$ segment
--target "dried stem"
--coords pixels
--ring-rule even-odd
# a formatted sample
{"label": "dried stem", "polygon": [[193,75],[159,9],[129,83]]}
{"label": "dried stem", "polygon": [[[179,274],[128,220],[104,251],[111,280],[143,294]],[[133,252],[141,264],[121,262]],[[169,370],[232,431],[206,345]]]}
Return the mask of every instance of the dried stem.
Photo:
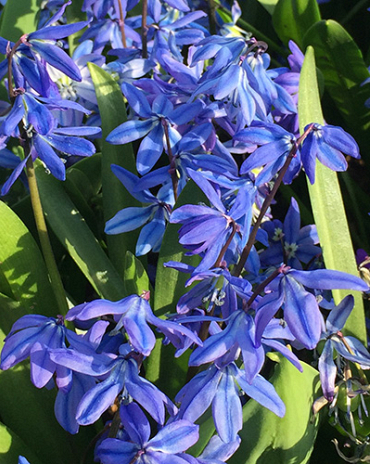
{"label": "dried stem", "polygon": [[119,23],[122,39],[123,47],[126,48],[127,46],[125,31],[124,26],[125,25],[124,14],[122,6],[121,0],[118,0],[119,14]]}
{"label": "dried stem", "polygon": [[147,58],[148,56],[147,43],[147,35],[148,31],[147,24],[147,19],[148,9],[147,0],[143,0],[142,7],[142,28],[141,32],[142,40],[142,58]]}

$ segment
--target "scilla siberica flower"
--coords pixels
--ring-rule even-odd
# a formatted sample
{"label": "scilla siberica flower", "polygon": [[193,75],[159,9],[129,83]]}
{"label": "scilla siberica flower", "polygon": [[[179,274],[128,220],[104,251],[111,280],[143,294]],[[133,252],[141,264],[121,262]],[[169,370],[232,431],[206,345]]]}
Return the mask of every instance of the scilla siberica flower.
{"label": "scilla siberica flower", "polygon": [[9,334],[5,339],[5,343],[1,355],[1,362],[0,366],[2,370],[7,370],[30,356],[31,370],[31,380],[36,387],[41,388],[48,384],[55,372],[56,376],[56,384],[61,387],[68,383],[70,374],[67,369],[54,363],[50,358],[49,353],[49,349],[66,348],[65,339],[70,331],[64,325],[64,321],[62,315],[55,319],[39,315],[25,315],[15,322]]}
{"label": "scilla siberica flower", "polygon": [[140,296],[136,295],[132,295],[116,302],[112,302],[107,300],[98,300],[76,306],[69,311],[66,317],[67,320],[72,320],[84,321],[107,315],[112,315],[117,323],[115,329],[115,333],[123,327],[127,334],[130,343],[135,350],[145,356],[149,356],[155,344],[155,336],[148,323],[158,328],[165,336],[171,340],[177,337],[188,337],[195,343],[201,345],[202,343],[200,339],[188,329],[180,324],[170,321],[165,321],[154,316],[148,301],[149,297],[149,292],[145,292]]}
{"label": "scilla siberica flower", "polygon": [[150,439],[150,425],[146,417],[139,407],[134,403],[120,406],[120,416],[128,438],[121,440],[114,438],[107,438],[98,446],[97,453],[97,457],[105,464],[186,464],[189,462],[182,458],[180,453],[182,453],[196,443],[199,437],[199,426],[192,423],[186,420],[180,420],[174,421],[164,426],[154,437]]}
{"label": "scilla siberica flower", "polygon": [[354,363],[358,363],[362,369],[370,369],[370,355],[359,340],[351,336],[344,337],[341,331],[345,323],[353,308],[354,302],[353,295],[348,295],[339,304],[331,310],[326,322],[325,330],[322,334],[321,338],[326,341],[319,359],[318,365],[323,393],[326,399],[332,401],[334,396],[335,382],[337,375],[339,362],[334,359],[334,349],[337,353],[337,356],[341,357]]}
{"label": "scilla siberica flower", "polygon": [[352,136],[345,132],[342,128],[330,125],[322,125],[315,123],[311,131],[307,136],[303,143],[301,150],[302,163],[306,174],[312,185],[315,180],[315,175],[316,157],[323,164],[330,169],[334,171],[345,171],[348,165],[343,153],[353,157],[357,159],[360,158],[359,148]]}
{"label": "scilla siberica flower", "polygon": [[131,207],[125,208],[116,213],[114,217],[107,221],[105,228],[105,233],[111,235],[119,234],[131,231],[143,226],[136,245],[136,256],[146,255],[150,250],[159,251],[165,230],[174,201],[173,192],[170,184],[163,186],[155,196],[148,190],[137,190],[139,183],[138,177],[122,167],[117,165],[112,165],[111,168],[113,172],[122,183],[131,195],[140,202],[149,205],[142,207]]}
{"label": "scilla siberica flower", "polygon": [[260,301],[257,307],[255,320],[256,326],[256,346],[260,345],[263,332],[268,323],[275,315],[279,308],[283,306],[284,312],[284,318],[293,335],[308,349],[315,348],[320,338],[322,318],[317,301],[314,295],[306,290],[305,287],[322,290],[343,289],[365,291],[369,288],[360,278],[340,271],[321,269],[310,271],[303,271],[295,270],[283,265],[279,270],[279,275],[265,288],[268,292]]}

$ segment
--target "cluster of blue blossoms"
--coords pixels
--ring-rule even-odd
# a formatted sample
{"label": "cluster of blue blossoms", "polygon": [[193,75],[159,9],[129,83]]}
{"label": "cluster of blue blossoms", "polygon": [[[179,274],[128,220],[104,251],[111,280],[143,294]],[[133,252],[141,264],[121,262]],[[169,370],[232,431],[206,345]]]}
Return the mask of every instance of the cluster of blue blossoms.
{"label": "cluster of blue blossoms", "polygon": [[[358,339],[340,333],[355,303],[350,295],[335,307],[331,294],[331,289],[370,290],[359,277],[324,268],[315,225],[301,226],[299,206],[293,198],[284,221],[272,220],[270,208],[274,186],[291,183],[303,170],[313,184],[317,161],[335,171],[347,170],[346,154],[359,159],[359,149],[354,139],[340,128],[313,122],[299,134],[297,110],[299,75],[304,56],[294,43],[290,44],[289,67],[271,69],[266,44],[234,28],[241,11],[235,1],[230,24],[218,21],[218,35],[209,35],[204,2],[193,0],[148,0],[145,34],[140,34],[142,16],[125,16],[139,1],[84,0],[87,22],[66,24],[64,14],[70,2],[50,1],[44,6],[37,31],[21,37],[16,44],[0,37],[0,52],[8,57],[0,66],[1,77],[6,76],[10,102],[1,102],[0,165],[14,169],[0,192],[6,195],[29,161],[39,159],[56,179],[65,180],[66,165],[77,156],[92,156],[95,152],[94,140],[101,135],[98,105],[87,63],[93,62],[115,77],[127,102],[128,120],[114,129],[105,140],[114,145],[137,142],[136,168],[138,176],[117,165],[111,165],[114,175],[143,206],[124,208],[106,223],[106,234],[119,234],[142,228],[136,246],[137,256],[160,250],[167,223],[180,224],[179,241],[189,255],[198,257],[195,265],[169,261],[165,265],[188,275],[187,290],[177,303],[176,312],[164,320],[152,314],[149,291],[113,302],[101,299],[77,305],[64,316],[53,318],[32,314],[19,318],[6,338],[1,355],[1,368],[5,370],[30,357],[32,383],[38,388],[57,386],[55,413],[60,425],[74,435],[82,426],[94,423],[115,404],[120,425],[115,435],[103,433],[95,449],[96,460],[104,464],[223,464],[238,449],[242,424],[242,403],[249,396],[282,418],[286,408],[271,383],[260,374],[268,352],[277,350],[301,372],[300,350],[315,350],[320,341],[324,345],[318,363],[323,394],[328,402],[335,400],[341,358],[370,369],[370,356]],[[194,375],[172,400],[141,374],[142,364],[155,347],[155,331],[164,335],[164,343],[174,345],[177,357],[191,349],[189,364]],[[199,440],[198,419],[212,406],[216,433],[198,458],[185,452]],[[177,207],[176,201],[189,180],[197,185],[208,202]],[[63,48],[64,38],[84,29],[80,43],[71,58]],[[7,148],[15,138],[28,147],[22,160]]]}

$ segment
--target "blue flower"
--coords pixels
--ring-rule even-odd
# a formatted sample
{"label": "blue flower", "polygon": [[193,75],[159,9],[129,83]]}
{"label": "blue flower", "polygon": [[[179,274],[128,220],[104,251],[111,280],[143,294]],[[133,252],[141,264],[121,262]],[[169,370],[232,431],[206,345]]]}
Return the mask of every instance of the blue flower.
{"label": "blue flower", "polygon": [[262,224],[263,229],[268,232],[270,246],[260,254],[260,258],[262,266],[277,266],[283,261],[289,266],[296,269],[302,269],[301,262],[308,263],[316,256],[321,255],[321,248],[316,245],[319,241],[315,225],[307,225],[300,229],[300,213],[298,204],[293,197],[291,203],[283,224],[279,220],[267,221]]}
{"label": "blue flower", "polygon": [[5,343],[1,355],[1,360],[0,369],[7,370],[30,356],[31,370],[31,379],[33,383],[37,388],[41,388],[48,384],[48,383],[56,373],[56,381],[59,386],[69,385],[70,381],[70,373],[63,368],[52,361],[49,355],[49,349],[66,348],[65,339],[67,335],[72,332],[65,328],[63,319],[61,316],[56,319],[38,315],[27,315],[22,317],[14,323],[11,331],[5,339]]}
{"label": "blue flower", "polygon": [[126,332],[131,345],[135,350],[145,356],[149,356],[155,344],[155,336],[148,323],[158,328],[168,339],[176,341],[176,338],[188,337],[193,343],[201,344],[200,339],[188,329],[180,324],[170,321],[165,321],[154,316],[148,301],[149,297],[149,292],[144,292],[142,296],[134,295],[129,296],[117,302],[113,302],[106,300],[98,300],[76,306],[69,311],[66,317],[67,320],[73,320],[84,321],[107,315],[113,315],[117,324],[114,330],[115,334],[123,327]]}
{"label": "blue flower", "polygon": [[123,425],[128,436],[126,440],[121,440],[114,438],[110,438],[106,439],[98,446],[96,454],[99,459],[106,464],[120,464],[124,463],[137,464],[186,464],[189,462],[178,456],[197,442],[199,437],[198,426],[186,420],[178,420],[165,425],[154,437],[150,439],[150,425],[146,417],[140,409],[135,403],[120,406],[120,414]]}
{"label": "blue flower", "polygon": [[82,352],[71,349],[57,349],[50,351],[50,357],[56,363],[73,371],[96,378],[103,377],[102,381],[96,384],[83,395],[77,407],[76,418],[78,425],[88,425],[94,423],[114,402],[119,394],[133,398],[146,409],[156,422],[163,424],[165,417],[165,404],[173,415],[176,409],[168,398],[150,382],[139,376],[137,363],[133,358],[126,346],[122,344],[119,356],[109,353],[98,354],[93,350]]}
{"label": "blue flower", "polygon": [[305,287],[322,290],[343,289],[365,291],[369,288],[360,278],[340,271],[320,269],[311,271],[302,271],[290,269],[285,266],[281,266],[279,275],[265,288],[269,292],[259,301],[256,313],[256,345],[259,346],[263,332],[268,323],[282,306],[284,310],[284,318],[295,338],[308,349],[312,349],[316,347],[321,335],[322,319],[317,300],[313,294],[307,291]]}
{"label": "blue flower", "polygon": [[339,364],[338,359],[334,360],[334,349],[338,356],[345,359],[358,364],[364,369],[370,369],[370,355],[364,347],[363,344],[354,337],[350,336],[344,337],[341,332],[344,325],[353,308],[354,302],[353,295],[348,295],[339,304],[331,310],[326,322],[325,330],[321,337],[325,342],[318,364],[322,389],[324,395],[327,400],[332,401],[334,396],[335,384]]}
{"label": "blue flower", "polygon": [[272,384],[258,374],[250,384],[245,379],[245,372],[237,367],[235,363],[231,363],[225,366],[217,362],[214,365],[196,375],[193,379],[180,390],[176,397],[176,401],[181,403],[177,417],[194,422],[212,405],[213,417],[217,432],[222,441],[228,443],[236,441],[243,424],[242,411],[242,404],[240,400],[238,386],[249,396],[281,417],[285,415],[285,406],[277,394]]}
{"label": "blue flower", "polygon": [[133,174],[122,167],[117,165],[111,166],[113,172],[126,188],[131,195],[139,201],[150,205],[143,207],[129,207],[119,211],[114,217],[107,221],[105,228],[105,233],[113,235],[130,231],[143,226],[136,245],[136,256],[147,254],[150,250],[159,251],[167,222],[168,222],[171,209],[174,203],[173,191],[170,184],[165,185],[158,191],[157,196],[152,195],[149,190],[142,190],[136,189],[139,185],[139,179]]}
{"label": "blue flower", "polygon": [[[275,124],[265,124],[252,126],[242,130],[235,134],[234,140],[249,144],[260,145],[243,163],[240,170],[241,175],[260,167],[265,166],[258,175],[256,179],[256,185],[260,185],[271,180],[275,175],[283,166],[289,154],[297,148],[297,141],[294,135]],[[297,151],[297,157],[295,162],[291,163],[292,166],[285,176],[284,181],[289,184],[300,169],[299,152]]]}
{"label": "blue flower", "polygon": [[204,256],[201,262],[194,271],[196,273],[202,272],[218,265],[216,261],[220,259],[220,254],[223,248],[228,242],[228,240],[232,240],[235,234],[241,228],[234,222],[245,214],[245,204],[237,202],[227,211],[218,193],[209,181],[203,177],[200,173],[189,169],[188,173],[203,191],[214,208],[201,205],[185,205],[178,208],[171,213],[170,223],[183,223],[183,226],[179,229],[180,243],[190,250],[190,254],[199,254],[204,252]]}
{"label": "blue flower", "polygon": [[121,87],[123,92],[127,99],[130,106],[142,119],[138,119],[127,121],[120,125],[109,134],[106,140],[110,143],[115,144],[124,144],[142,138],[137,155],[137,169],[140,174],[146,174],[154,165],[158,160],[162,153],[165,141],[165,133],[164,124],[168,129],[170,142],[171,140],[171,125],[187,123],[197,115],[201,106],[201,102],[197,102],[190,104],[181,104],[174,109],[173,105],[169,99],[164,95],[159,95],[154,99],[151,108],[143,91],[140,90],[128,83],[123,83]]}
{"label": "blue flower", "polygon": [[[319,124],[315,123],[312,129],[303,142],[301,150],[302,163],[311,184],[315,182],[315,175],[316,157],[320,162],[333,171],[345,171],[348,165],[343,153],[357,159],[360,158],[359,148],[352,136],[345,132],[342,128],[330,125],[323,126]],[[308,125],[305,130],[309,127]]]}

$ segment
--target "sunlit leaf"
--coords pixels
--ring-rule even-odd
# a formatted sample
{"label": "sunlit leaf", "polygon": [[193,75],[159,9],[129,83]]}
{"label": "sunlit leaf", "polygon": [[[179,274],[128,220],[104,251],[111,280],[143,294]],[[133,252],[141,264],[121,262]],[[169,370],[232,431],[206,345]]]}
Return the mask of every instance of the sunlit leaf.
{"label": "sunlit leaf", "polygon": [[[351,239],[341,193],[336,173],[317,162],[316,169],[316,180],[314,185],[308,184],[312,208],[326,267],[356,275],[358,275]],[[314,51],[312,47],[308,47],[301,73],[299,89],[299,100],[298,104],[301,133],[306,125],[315,122],[320,124],[324,123],[317,86]],[[365,343],[366,339],[366,330],[362,297],[361,293],[342,290],[336,290],[332,292],[337,305],[349,292],[355,295],[355,306],[345,326],[345,331],[356,336]]]}

